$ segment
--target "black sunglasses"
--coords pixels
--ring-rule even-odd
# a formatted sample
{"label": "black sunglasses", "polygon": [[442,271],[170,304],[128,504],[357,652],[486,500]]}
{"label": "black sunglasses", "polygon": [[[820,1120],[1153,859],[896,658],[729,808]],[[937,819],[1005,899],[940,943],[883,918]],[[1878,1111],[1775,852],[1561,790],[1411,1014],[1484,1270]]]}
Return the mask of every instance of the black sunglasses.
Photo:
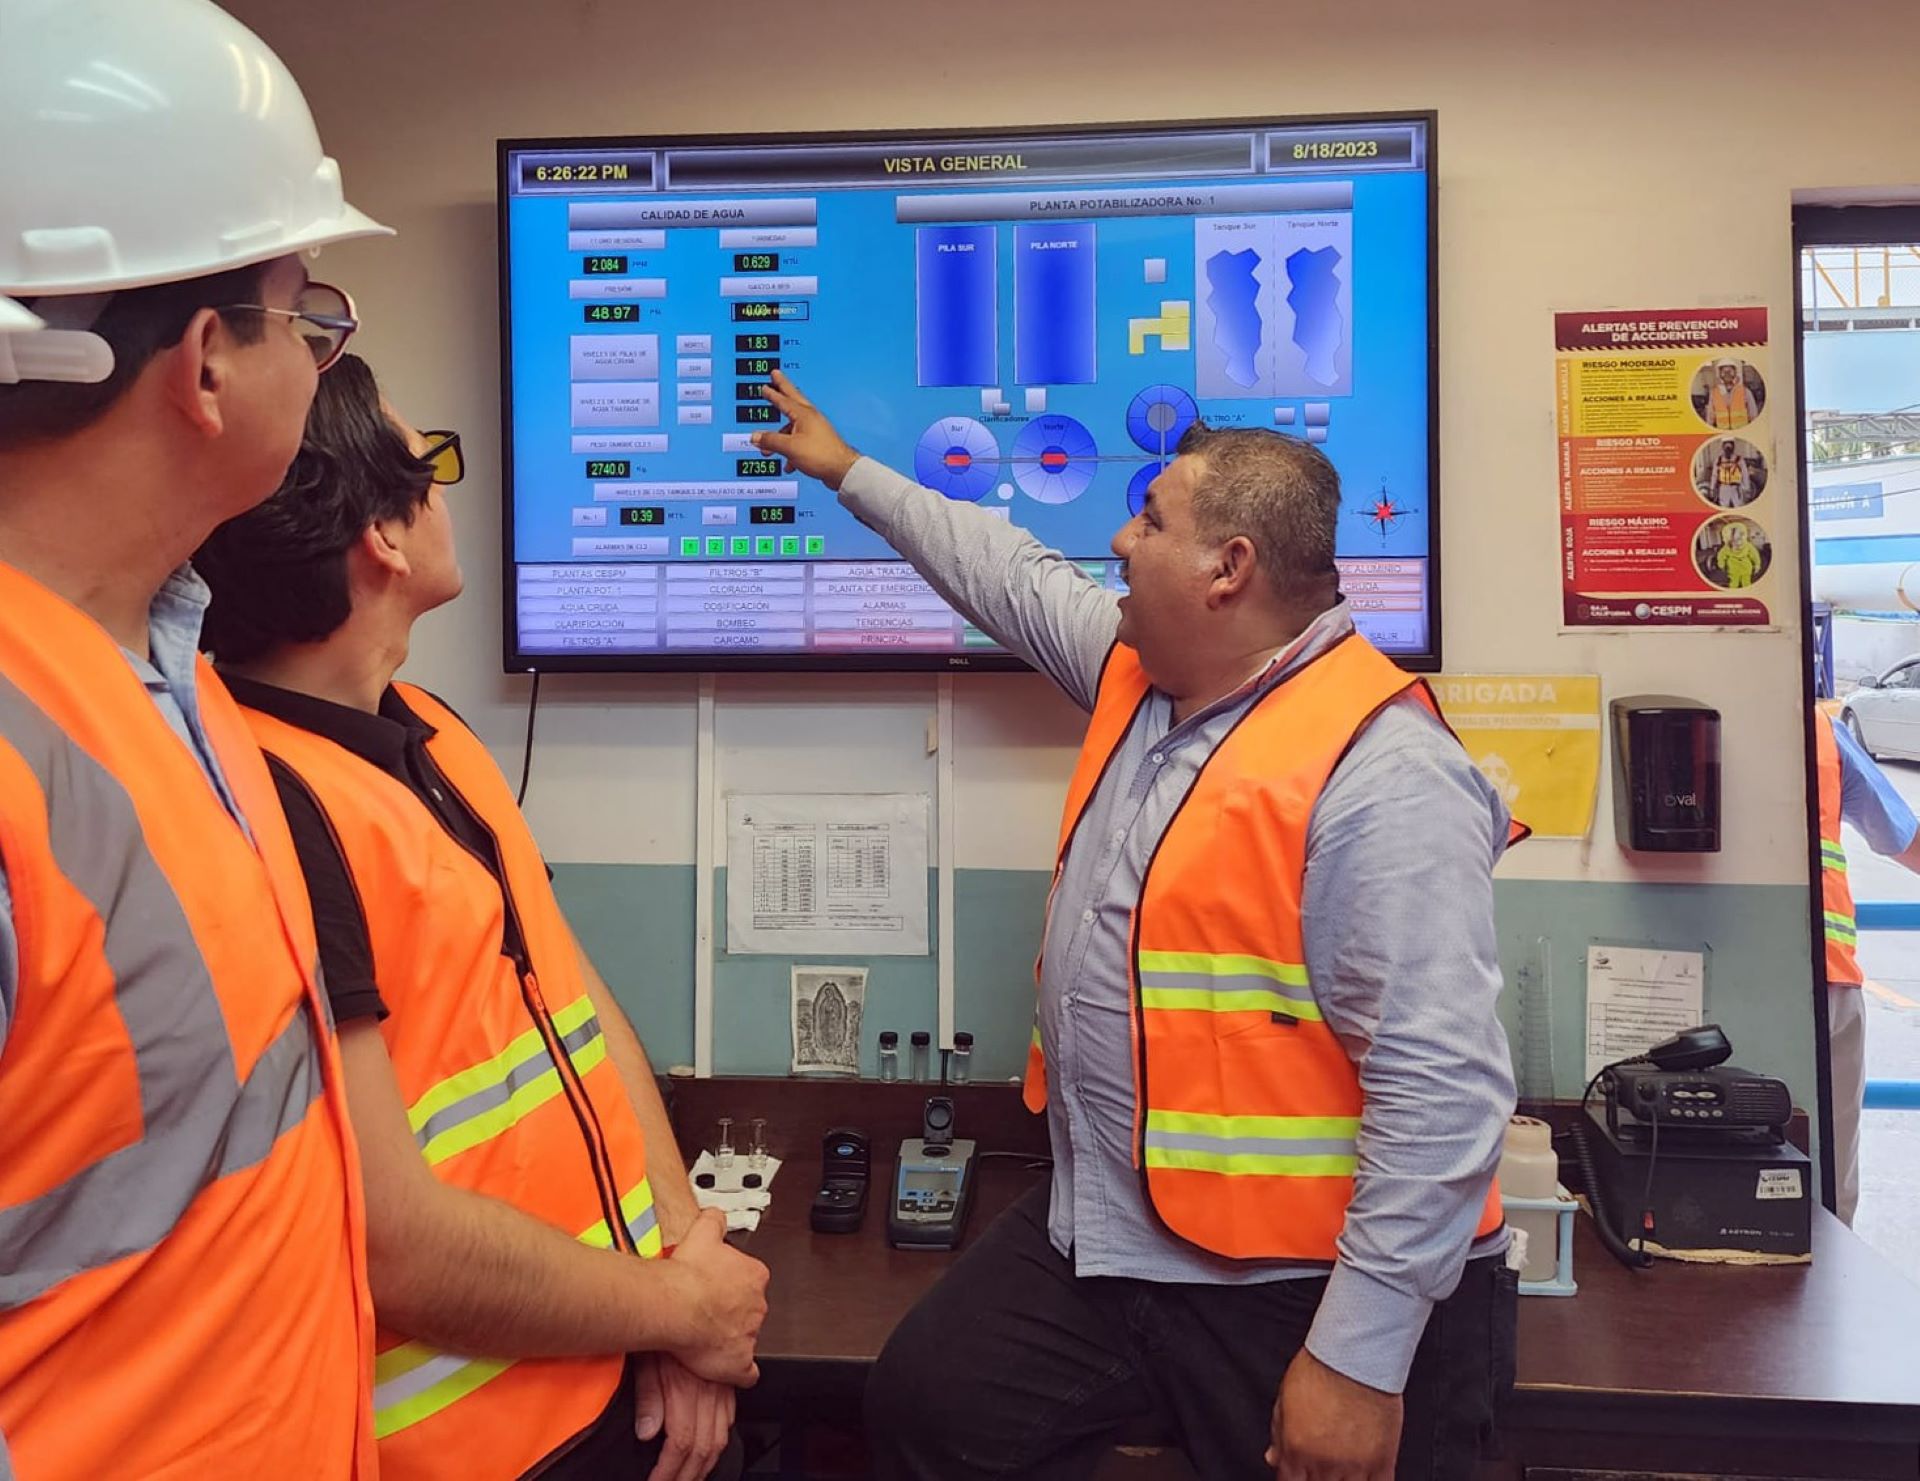
{"label": "black sunglasses", "polygon": [[421,433],[429,445],[418,459],[431,467],[431,482],[443,486],[458,484],[464,477],[464,459],[460,436],[456,431],[432,430]]}

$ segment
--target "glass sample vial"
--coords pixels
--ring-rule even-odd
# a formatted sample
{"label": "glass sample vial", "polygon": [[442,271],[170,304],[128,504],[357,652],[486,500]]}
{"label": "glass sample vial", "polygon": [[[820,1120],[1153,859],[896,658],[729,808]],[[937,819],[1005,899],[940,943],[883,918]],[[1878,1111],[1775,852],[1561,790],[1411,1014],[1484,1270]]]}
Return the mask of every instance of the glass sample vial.
{"label": "glass sample vial", "polygon": [[754,1118],[750,1123],[750,1141],[747,1161],[749,1167],[757,1171],[764,1169],[768,1155],[766,1141],[766,1122],[764,1118]]}
{"label": "glass sample vial", "polygon": [[948,1080],[951,1085],[964,1085],[970,1083],[971,1071],[971,1056],[973,1048],[973,1036],[970,1032],[958,1031],[953,1035],[953,1043],[948,1066]]}
{"label": "glass sample vial", "polygon": [[884,1082],[892,1082],[897,1080],[899,1076],[898,1034],[894,1031],[889,1030],[880,1032],[878,1053],[879,1067],[879,1078]]}
{"label": "glass sample vial", "polygon": [[931,1037],[929,1031],[913,1031],[910,1037],[911,1048],[910,1055],[910,1078],[916,1082],[927,1082],[930,1078],[930,1047]]}
{"label": "glass sample vial", "polygon": [[731,1138],[731,1118],[719,1118],[719,1138],[715,1151],[714,1162],[717,1169],[728,1169],[732,1164],[735,1150]]}

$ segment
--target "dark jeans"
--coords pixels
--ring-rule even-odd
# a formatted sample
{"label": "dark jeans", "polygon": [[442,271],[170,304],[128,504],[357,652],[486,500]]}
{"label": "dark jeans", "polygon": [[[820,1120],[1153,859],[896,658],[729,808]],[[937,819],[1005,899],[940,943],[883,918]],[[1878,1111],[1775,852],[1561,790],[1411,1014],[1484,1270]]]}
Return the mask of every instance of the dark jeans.
{"label": "dark jeans", "polygon": [[[885,1481],[1017,1476],[1042,1481],[1089,1477],[1106,1447],[1151,1428],[1164,1440],[1176,1440],[1206,1481],[1272,1481],[1263,1458],[1280,1381],[1308,1335],[1326,1279],[1294,1279],[1253,1286],[1174,1285],[1115,1278],[1079,1278],[1046,1237],[1047,1189],[1041,1186],[1013,1206],[975,1242],[896,1330],[868,1382],[866,1413],[876,1475]],[[1511,1383],[1516,1288],[1500,1257],[1469,1261],[1457,1293],[1433,1309],[1404,1394],[1404,1427],[1397,1471],[1400,1481],[1466,1481],[1491,1430],[1496,1406]]]}

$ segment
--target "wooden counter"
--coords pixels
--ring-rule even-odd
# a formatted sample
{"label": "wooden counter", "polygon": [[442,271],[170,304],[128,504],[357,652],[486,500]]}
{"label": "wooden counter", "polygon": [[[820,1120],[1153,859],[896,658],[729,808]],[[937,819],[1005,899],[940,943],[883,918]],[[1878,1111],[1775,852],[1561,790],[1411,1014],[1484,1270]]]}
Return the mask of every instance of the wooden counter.
{"label": "wooden counter", "polygon": [[[1520,1310],[1517,1393],[1503,1430],[1507,1457],[1485,1469],[1487,1478],[1572,1476],[1581,1468],[1741,1476],[1913,1481],[1920,1473],[1920,1290],[1829,1215],[1816,1209],[1811,1265],[1750,1269],[1662,1263],[1632,1272],[1609,1259],[1583,1216],[1576,1227],[1574,1298],[1523,1297]],[[916,1133],[924,1086],[735,1080],[676,1084],[674,1115],[686,1151],[710,1142],[716,1116],[767,1116],[775,1153],[790,1152],[764,1224],[742,1244],[771,1268],[771,1311],[760,1342],[761,1386],[743,1399],[743,1415],[855,1422],[867,1367],[904,1313],[939,1277],[952,1256],[891,1250],[885,1242],[885,1201],[899,1138]],[[873,1136],[875,1189],[863,1227],[851,1236],[813,1233],[807,1207],[819,1177],[818,1140],[828,1123],[863,1126]],[[1006,1086],[977,1086],[959,1095],[959,1134],[979,1137],[984,1149],[1033,1153],[1044,1148],[1044,1132]],[[1017,1159],[983,1163],[969,1233],[975,1234],[1044,1173]]]}

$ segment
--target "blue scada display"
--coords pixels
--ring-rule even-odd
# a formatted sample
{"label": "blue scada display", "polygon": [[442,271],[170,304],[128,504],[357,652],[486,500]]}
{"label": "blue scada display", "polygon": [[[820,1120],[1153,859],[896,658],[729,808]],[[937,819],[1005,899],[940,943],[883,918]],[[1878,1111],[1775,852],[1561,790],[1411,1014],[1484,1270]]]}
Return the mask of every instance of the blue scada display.
{"label": "blue scada display", "polygon": [[1272,428],[1322,444],[1343,475],[1342,580],[1363,632],[1414,666],[1434,665],[1430,118],[1240,123],[971,136],[503,142],[500,151],[508,403],[507,662],[509,668],[789,667],[941,668],[1011,664],[818,485],[758,453],[749,437],[779,420],[757,389],[783,368],[862,450],[948,497],[1024,527],[1117,590],[1110,542],[1192,422]]}

